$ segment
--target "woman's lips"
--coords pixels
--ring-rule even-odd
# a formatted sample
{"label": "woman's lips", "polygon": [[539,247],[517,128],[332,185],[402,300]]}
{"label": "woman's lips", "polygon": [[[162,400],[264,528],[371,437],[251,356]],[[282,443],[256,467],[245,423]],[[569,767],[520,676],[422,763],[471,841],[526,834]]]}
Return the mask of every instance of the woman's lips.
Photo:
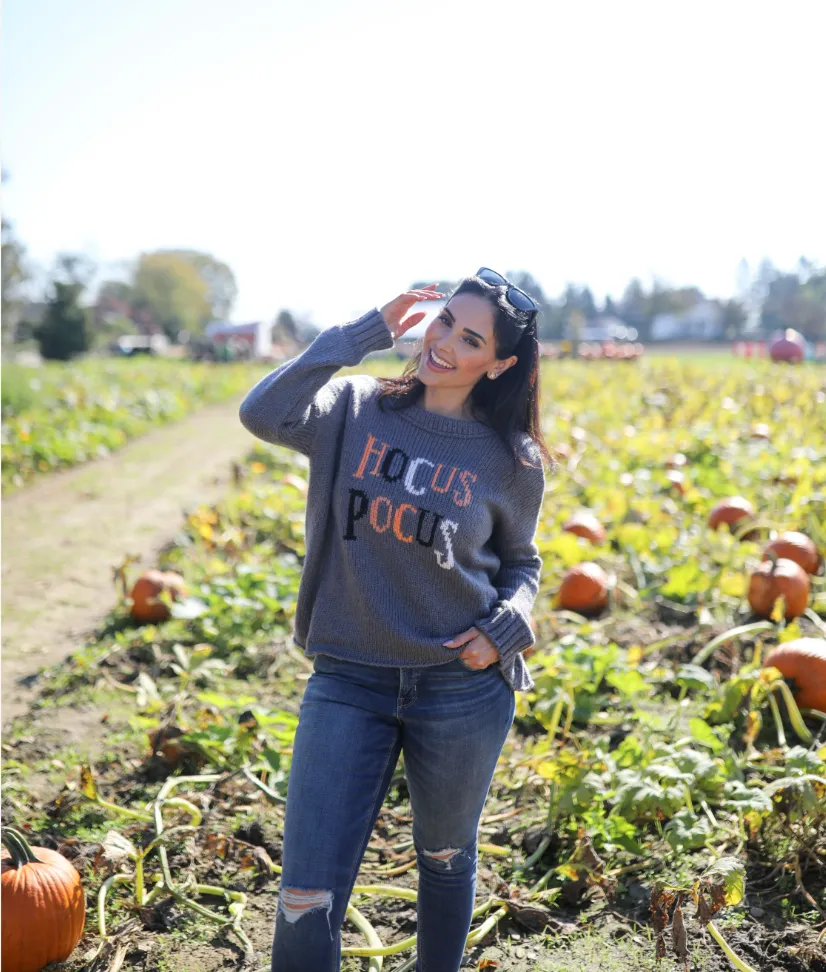
{"label": "woman's lips", "polygon": [[443,373],[454,370],[454,367],[446,368],[436,363],[432,356],[432,351],[430,348],[427,355],[426,362],[432,370]]}

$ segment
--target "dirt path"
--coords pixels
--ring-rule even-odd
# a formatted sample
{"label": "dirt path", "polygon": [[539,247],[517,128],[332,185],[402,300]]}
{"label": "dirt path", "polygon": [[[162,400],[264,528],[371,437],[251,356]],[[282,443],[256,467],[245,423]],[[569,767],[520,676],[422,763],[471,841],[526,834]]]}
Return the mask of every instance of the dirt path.
{"label": "dirt path", "polygon": [[149,566],[156,552],[181,526],[182,510],[219,499],[230,479],[231,461],[244,455],[256,441],[238,421],[238,400],[204,408],[192,416],[149,433],[110,457],[45,478],[2,502],[2,720],[4,724],[24,710],[35,692],[19,680],[67,656],[91,631],[116,600],[110,568],[122,562],[126,553],[142,556],[141,565]]}

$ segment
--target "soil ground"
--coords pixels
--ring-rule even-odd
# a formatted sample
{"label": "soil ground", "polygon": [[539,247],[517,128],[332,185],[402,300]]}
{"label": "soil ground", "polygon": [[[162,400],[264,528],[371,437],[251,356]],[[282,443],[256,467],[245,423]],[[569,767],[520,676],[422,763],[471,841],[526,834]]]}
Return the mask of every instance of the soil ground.
{"label": "soil ground", "polygon": [[220,498],[232,474],[232,462],[247,453],[256,440],[238,422],[239,399],[202,409],[195,415],[156,430],[109,457],[44,478],[2,501],[2,724],[23,712],[34,696],[34,677],[41,666],[57,663],[78,646],[112,606],[116,597],[111,570],[128,554],[139,555],[141,566],[151,566],[155,552],[179,530],[183,511]]}

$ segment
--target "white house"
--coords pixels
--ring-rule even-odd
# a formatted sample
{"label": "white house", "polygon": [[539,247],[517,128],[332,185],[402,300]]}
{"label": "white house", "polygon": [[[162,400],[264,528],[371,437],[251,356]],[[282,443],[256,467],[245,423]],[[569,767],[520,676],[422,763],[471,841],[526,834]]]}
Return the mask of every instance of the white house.
{"label": "white house", "polygon": [[712,340],[722,336],[723,326],[723,310],[716,302],[704,300],[699,302],[686,311],[659,314],[654,317],[651,326],[651,340],[691,339],[698,340]]}

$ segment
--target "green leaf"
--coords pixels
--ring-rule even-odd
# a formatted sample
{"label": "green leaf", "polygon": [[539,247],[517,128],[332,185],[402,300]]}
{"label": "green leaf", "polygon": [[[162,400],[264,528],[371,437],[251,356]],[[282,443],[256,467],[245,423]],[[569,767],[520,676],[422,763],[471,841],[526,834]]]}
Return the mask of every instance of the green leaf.
{"label": "green leaf", "polygon": [[701,880],[704,885],[723,887],[725,904],[731,906],[739,904],[743,899],[745,887],[745,872],[744,865],[734,857],[722,857],[703,873]]}
{"label": "green leaf", "polygon": [[591,545],[570,532],[561,532],[542,545],[542,552],[555,555],[560,559],[565,567],[573,566],[591,557]]}
{"label": "green leaf", "polygon": [[674,850],[683,851],[703,846],[711,832],[710,821],[705,817],[698,817],[685,808],[674,815],[664,828],[664,834],[667,841]]}
{"label": "green leaf", "polygon": [[268,747],[264,749],[262,754],[270,766],[274,771],[278,771],[280,767],[280,754],[274,749]]}
{"label": "green leaf", "polygon": [[690,595],[706,591],[710,587],[711,579],[709,575],[696,560],[690,560],[671,569],[667,575],[667,580],[660,592],[666,597],[676,599],[684,599]]}
{"label": "green leaf", "polygon": [[681,666],[676,675],[675,680],[679,685],[684,686],[688,689],[696,691],[706,689],[717,689],[717,683],[713,676],[710,672],[698,665],[688,663]]}
{"label": "green leaf", "polygon": [[718,753],[726,748],[726,743],[721,740],[709,724],[699,717],[694,717],[689,720],[689,727],[692,735],[699,744],[706,746],[714,753]]}
{"label": "green leaf", "polygon": [[608,673],[605,678],[606,682],[619,691],[622,696],[629,697],[649,689],[649,685],[638,671],[634,669],[622,672],[616,671]]}
{"label": "green leaf", "polygon": [[722,700],[715,700],[708,705],[705,712],[706,720],[715,725],[730,722],[740,706],[745,696],[751,687],[753,681],[749,677],[737,676],[723,685],[724,692]]}
{"label": "green leaf", "polygon": [[786,769],[790,775],[807,774],[818,774],[823,775],[824,763],[816,753],[808,751],[801,746],[795,746],[786,753]]}
{"label": "green leaf", "polygon": [[739,812],[753,811],[762,814],[771,813],[773,808],[772,801],[762,788],[749,787],[739,781],[729,781],[724,786],[724,807]]}

